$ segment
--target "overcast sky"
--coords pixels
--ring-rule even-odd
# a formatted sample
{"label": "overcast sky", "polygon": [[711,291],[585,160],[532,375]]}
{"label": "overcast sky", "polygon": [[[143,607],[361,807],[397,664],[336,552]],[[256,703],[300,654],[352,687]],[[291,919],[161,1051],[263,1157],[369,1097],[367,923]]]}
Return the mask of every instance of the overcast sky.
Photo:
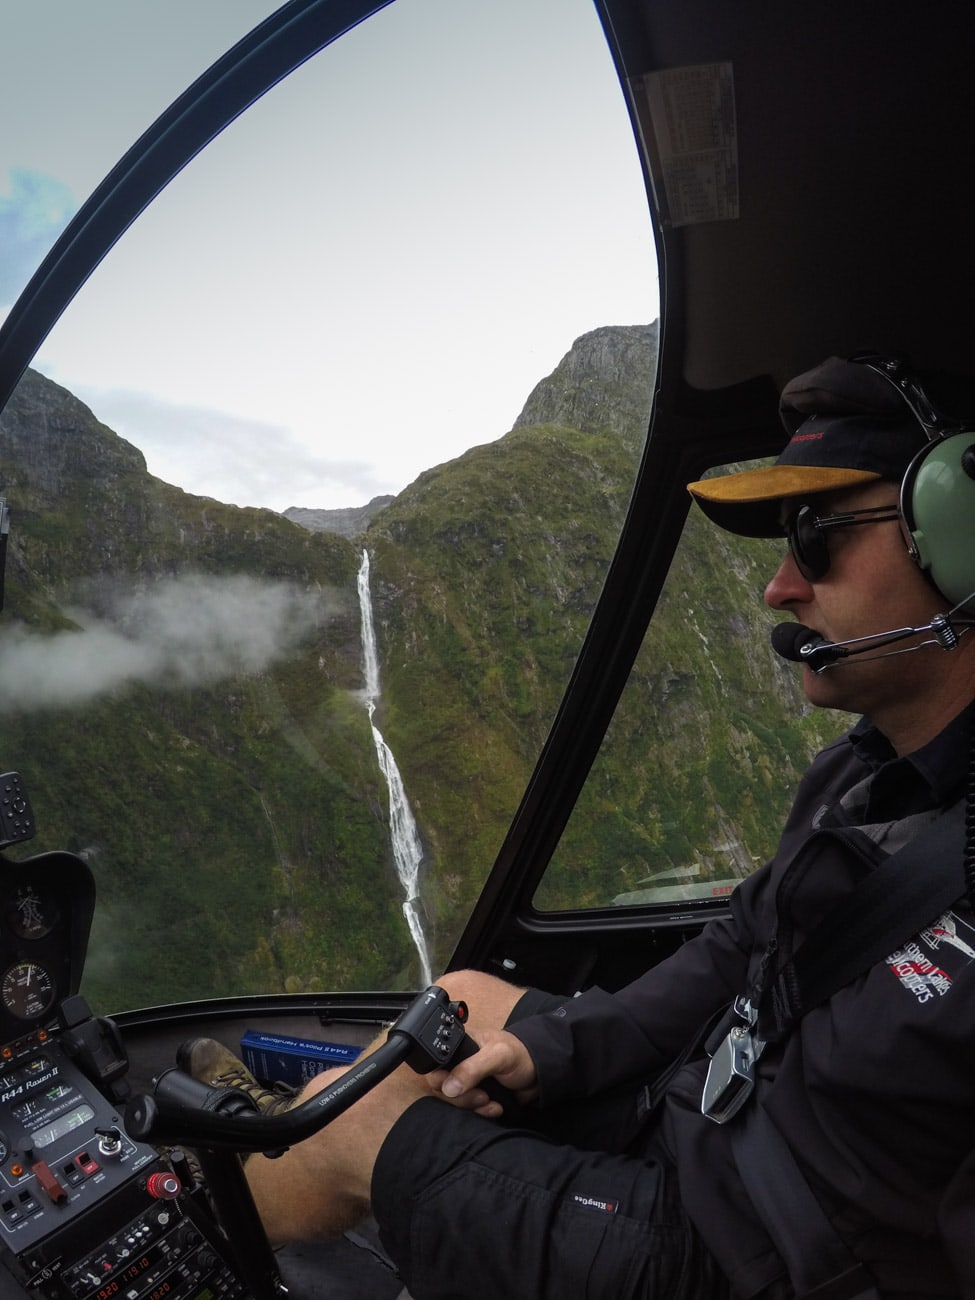
{"label": "overcast sky", "polygon": [[[347,507],[401,489],[421,471],[507,432],[536,381],[552,370],[577,336],[600,325],[647,323],[658,314],[657,282],[646,196],[623,98],[590,0],[396,0],[267,95],[183,172],[113,250],[44,344],[34,365],[85,400],[102,420],[144,450],[152,473],[192,491],[242,505]],[[264,0],[0,0],[3,53],[0,114],[0,317],[10,305],[58,230],[126,148],[186,84],[273,6]]]}

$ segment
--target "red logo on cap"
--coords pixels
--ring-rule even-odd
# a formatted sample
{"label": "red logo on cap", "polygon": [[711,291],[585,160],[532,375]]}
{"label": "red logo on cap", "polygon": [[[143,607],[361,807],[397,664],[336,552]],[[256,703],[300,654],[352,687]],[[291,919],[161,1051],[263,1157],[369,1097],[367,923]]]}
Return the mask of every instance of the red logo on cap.
{"label": "red logo on cap", "polygon": [[816,440],[822,439],[825,435],[823,430],[819,432],[798,434],[791,439],[791,442]]}

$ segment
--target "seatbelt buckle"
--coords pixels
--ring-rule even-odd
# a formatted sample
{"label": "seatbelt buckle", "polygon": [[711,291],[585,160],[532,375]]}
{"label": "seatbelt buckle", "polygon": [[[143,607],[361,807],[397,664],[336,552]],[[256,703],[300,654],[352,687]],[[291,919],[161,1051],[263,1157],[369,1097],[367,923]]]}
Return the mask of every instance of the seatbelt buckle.
{"label": "seatbelt buckle", "polygon": [[735,1011],[744,1023],[733,1026],[712,1055],[702,1095],[701,1114],[716,1123],[723,1124],[729,1121],[746,1102],[754,1089],[756,1064],[766,1044],[756,1034],[757,1012],[746,997],[736,999]]}

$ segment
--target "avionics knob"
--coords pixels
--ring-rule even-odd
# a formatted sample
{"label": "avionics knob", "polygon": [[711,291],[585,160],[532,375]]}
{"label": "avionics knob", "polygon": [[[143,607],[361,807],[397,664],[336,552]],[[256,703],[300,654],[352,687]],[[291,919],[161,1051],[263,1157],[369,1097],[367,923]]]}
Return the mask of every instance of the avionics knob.
{"label": "avionics knob", "polygon": [[167,1171],[157,1171],[149,1176],[146,1183],[146,1189],[150,1196],[161,1200],[177,1198],[182,1188],[180,1180],[175,1174]]}

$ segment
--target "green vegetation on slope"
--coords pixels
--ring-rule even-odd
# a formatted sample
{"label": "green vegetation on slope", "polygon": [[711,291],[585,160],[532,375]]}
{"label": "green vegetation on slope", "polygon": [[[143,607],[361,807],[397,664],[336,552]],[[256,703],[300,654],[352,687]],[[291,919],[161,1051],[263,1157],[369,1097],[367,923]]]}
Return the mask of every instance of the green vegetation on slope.
{"label": "green vegetation on slope", "polygon": [[[653,374],[653,328],[587,335],[533,395],[511,434],[425,473],[377,516],[360,542],[305,530],[274,514],[191,496],[148,476],[142,457],[65,391],[29,373],[0,421],[0,468],[13,515],[7,606],[0,631],[0,762],[23,773],[38,816],[39,837],[15,855],[66,847],[86,857],[96,877],[99,901],[84,988],[97,1010],[239,992],[414,985],[419,974],[390,852],[387,803],[364,707],[356,578],[363,544],[369,551],[382,684],[378,723],[397,758],[425,847],[420,889],[435,967],[447,959],[497,852],[562,696],[615,547],[639,456]],[[545,907],[599,905],[657,883],[736,878],[767,852],[794,779],[834,720],[805,714],[793,673],[770,652],[760,594],[772,559],[767,545],[726,538],[692,515],[682,551],[625,698],[538,902]]]}
{"label": "green vegetation on slope", "polygon": [[[4,649],[58,647],[58,658],[34,708],[7,697],[3,717],[3,762],[24,775],[39,822],[39,840],[18,850],[18,856],[53,846],[83,853],[95,873],[99,900],[84,989],[99,1010],[213,994],[395,983],[410,964],[410,941],[401,917],[389,904],[396,887],[385,824],[385,802],[364,712],[353,694],[361,684],[355,550],[339,537],[310,534],[270,512],[239,509],[180,492],[149,477],[137,452],[100,425],[65,391],[29,373],[0,425],[6,491],[14,514]],[[101,665],[87,649],[91,638],[113,629],[106,653],[152,662],[153,638],[138,622],[182,583],[203,603],[284,590],[303,618],[255,668],[248,666],[244,641],[265,610],[258,604],[239,613],[241,645],[225,647],[226,671],[206,672],[206,647],[174,630],[176,648],[157,675],[124,676],[99,688]],[[208,616],[182,601],[174,609],[181,620]],[[64,675],[78,677],[76,697],[59,695]],[[166,640],[165,608],[150,632]],[[244,575],[255,584],[238,591],[231,581]]]}

